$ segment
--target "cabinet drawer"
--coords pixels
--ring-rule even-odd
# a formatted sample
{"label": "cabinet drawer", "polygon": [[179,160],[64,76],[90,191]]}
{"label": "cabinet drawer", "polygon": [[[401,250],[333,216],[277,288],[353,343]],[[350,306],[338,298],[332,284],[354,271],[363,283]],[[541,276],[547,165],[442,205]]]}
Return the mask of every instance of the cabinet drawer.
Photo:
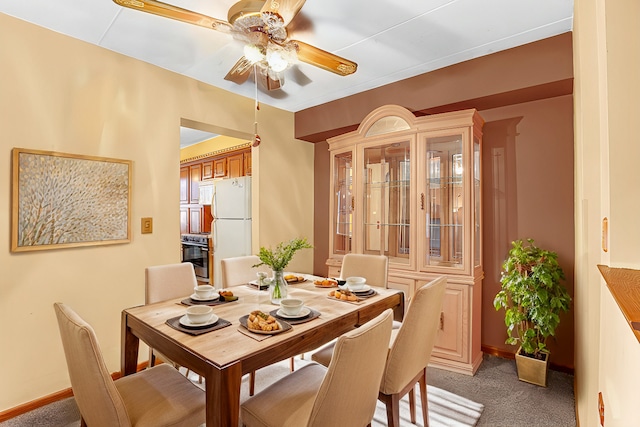
{"label": "cabinet drawer", "polygon": [[327,277],[335,278],[339,278],[340,277],[341,269],[340,267],[329,266],[328,269],[328,273]]}
{"label": "cabinet drawer", "polygon": [[388,277],[387,288],[399,290],[403,292],[405,297],[405,304],[408,308],[408,304],[414,293],[415,280],[411,279],[390,276]]}

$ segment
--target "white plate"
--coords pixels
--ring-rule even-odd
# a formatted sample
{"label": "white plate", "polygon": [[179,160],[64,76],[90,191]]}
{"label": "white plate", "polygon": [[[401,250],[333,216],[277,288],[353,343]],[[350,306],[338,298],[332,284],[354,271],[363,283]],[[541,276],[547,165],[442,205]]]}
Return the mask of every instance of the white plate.
{"label": "white plate", "polygon": [[182,316],[179,320],[179,323],[184,326],[189,327],[203,327],[212,325],[218,321],[219,319],[217,315],[213,314],[212,313],[212,317],[206,322],[200,323],[194,323],[189,320],[187,315]]}
{"label": "white plate", "polygon": [[356,293],[362,293],[370,291],[370,286],[365,284],[361,289],[355,290],[350,287],[351,286],[346,285],[349,290]]}
{"label": "white plate", "polygon": [[299,313],[295,315],[289,315],[284,313],[282,309],[279,309],[276,313],[276,315],[280,317],[292,319],[296,319],[305,317],[309,315],[311,311],[308,307],[303,307]]}
{"label": "white plate", "polygon": [[207,301],[211,301],[218,300],[219,298],[219,294],[214,294],[211,296],[206,298],[202,298],[197,295],[195,293],[191,295],[190,298],[196,301],[202,301],[200,302]]}

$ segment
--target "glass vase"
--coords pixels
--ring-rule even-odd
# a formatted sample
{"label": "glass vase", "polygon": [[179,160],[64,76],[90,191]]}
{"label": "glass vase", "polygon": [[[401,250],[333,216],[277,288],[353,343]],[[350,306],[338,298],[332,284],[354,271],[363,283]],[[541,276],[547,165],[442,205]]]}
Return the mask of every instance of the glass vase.
{"label": "glass vase", "polygon": [[273,277],[269,286],[270,297],[272,304],[279,305],[281,300],[287,297],[287,283],[284,278],[283,271],[281,270],[273,270]]}

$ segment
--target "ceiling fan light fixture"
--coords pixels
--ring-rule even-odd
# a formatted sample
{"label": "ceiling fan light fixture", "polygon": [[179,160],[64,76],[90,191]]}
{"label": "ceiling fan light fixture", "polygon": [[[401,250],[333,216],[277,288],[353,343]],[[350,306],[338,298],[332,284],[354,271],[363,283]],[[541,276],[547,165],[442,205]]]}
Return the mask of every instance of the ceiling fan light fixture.
{"label": "ceiling fan light fixture", "polygon": [[244,55],[252,64],[262,62],[265,58],[265,54],[264,47],[259,45],[251,44],[246,44],[244,47]]}
{"label": "ceiling fan light fixture", "polygon": [[289,63],[278,50],[273,50],[269,49],[267,50],[266,59],[271,69],[276,72],[281,72],[285,70],[289,65]]}

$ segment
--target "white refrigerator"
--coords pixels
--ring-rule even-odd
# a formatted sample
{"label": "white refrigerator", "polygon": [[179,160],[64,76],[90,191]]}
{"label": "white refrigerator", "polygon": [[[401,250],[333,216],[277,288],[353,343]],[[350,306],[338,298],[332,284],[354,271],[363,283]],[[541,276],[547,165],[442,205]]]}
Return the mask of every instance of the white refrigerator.
{"label": "white refrigerator", "polygon": [[246,176],[235,178],[225,179],[215,182],[212,203],[212,214],[214,218],[212,223],[213,245],[214,275],[214,285],[217,289],[222,287],[220,260],[231,257],[251,255],[251,176]]}

